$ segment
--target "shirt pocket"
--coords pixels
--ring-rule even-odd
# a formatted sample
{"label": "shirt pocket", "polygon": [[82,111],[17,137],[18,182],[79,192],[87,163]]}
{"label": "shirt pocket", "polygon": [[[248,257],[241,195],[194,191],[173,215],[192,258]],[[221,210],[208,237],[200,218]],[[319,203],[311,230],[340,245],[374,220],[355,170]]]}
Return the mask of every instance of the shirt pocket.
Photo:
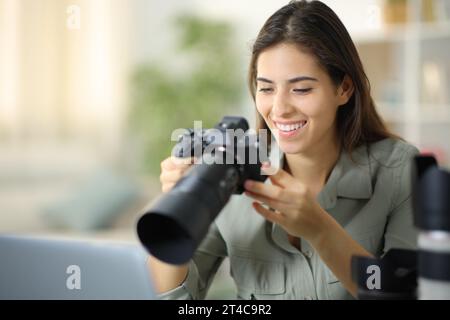
{"label": "shirt pocket", "polygon": [[285,268],[283,262],[274,262],[261,260],[253,258],[231,255],[230,260],[231,274],[236,284],[238,299],[244,299],[248,300],[255,299],[283,299],[286,290],[285,283]]}

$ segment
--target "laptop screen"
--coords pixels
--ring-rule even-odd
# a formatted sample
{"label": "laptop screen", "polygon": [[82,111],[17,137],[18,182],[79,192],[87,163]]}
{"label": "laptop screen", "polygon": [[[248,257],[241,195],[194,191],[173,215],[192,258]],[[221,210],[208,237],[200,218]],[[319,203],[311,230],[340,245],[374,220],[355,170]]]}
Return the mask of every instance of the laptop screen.
{"label": "laptop screen", "polygon": [[149,271],[146,262],[147,254],[139,245],[123,244],[117,244],[71,240],[61,240],[15,236],[0,236],[0,299],[156,299]]}

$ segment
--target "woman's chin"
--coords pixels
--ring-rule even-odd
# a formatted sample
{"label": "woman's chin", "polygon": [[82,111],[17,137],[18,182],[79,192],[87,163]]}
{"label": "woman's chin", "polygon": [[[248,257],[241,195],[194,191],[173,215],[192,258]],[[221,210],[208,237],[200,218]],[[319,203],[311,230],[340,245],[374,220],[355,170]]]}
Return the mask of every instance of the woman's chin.
{"label": "woman's chin", "polygon": [[295,143],[288,143],[278,142],[279,148],[284,154],[298,154],[303,152],[307,149],[306,148],[303,144]]}

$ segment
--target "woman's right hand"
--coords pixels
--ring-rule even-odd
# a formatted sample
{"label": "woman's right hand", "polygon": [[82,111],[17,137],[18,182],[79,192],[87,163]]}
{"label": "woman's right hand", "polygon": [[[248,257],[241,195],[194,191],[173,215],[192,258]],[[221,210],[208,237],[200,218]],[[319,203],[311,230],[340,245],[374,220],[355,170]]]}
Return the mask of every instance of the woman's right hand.
{"label": "woman's right hand", "polygon": [[185,174],[190,168],[193,164],[193,159],[183,159],[170,157],[161,162],[161,171],[160,180],[163,193],[170,191],[173,187]]}

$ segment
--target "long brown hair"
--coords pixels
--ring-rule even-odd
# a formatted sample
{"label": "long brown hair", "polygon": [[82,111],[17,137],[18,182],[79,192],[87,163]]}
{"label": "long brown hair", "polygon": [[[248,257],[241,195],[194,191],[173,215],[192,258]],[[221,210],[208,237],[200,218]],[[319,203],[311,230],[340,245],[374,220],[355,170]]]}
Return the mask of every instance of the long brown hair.
{"label": "long brown hair", "polygon": [[[347,30],[337,15],[326,5],[319,1],[310,1],[302,0],[291,2],[274,13],[266,22],[262,28],[253,46],[252,55],[249,71],[249,86],[254,102],[256,93],[257,59],[263,50],[283,42],[295,44],[313,54],[319,63],[327,72],[336,86],[340,85],[346,74],[352,79],[354,86],[354,92],[347,104],[340,107],[337,113],[337,123],[338,137],[343,149],[351,154],[354,149],[364,144],[368,144],[388,138],[400,138],[388,131],[383,121],[377,112],[370,91],[370,83],[365,72],[357,50]],[[257,129],[268,129],[267,125],[261,115],[257,111]]]}

